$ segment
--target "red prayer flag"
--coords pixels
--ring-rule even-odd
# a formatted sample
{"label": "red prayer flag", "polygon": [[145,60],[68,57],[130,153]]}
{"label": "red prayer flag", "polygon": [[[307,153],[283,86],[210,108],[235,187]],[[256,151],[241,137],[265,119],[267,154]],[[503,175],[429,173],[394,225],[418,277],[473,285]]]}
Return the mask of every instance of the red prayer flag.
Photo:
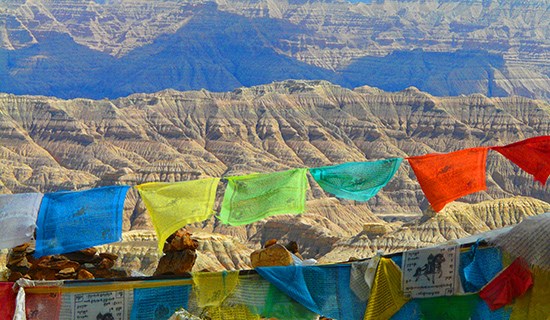
{"label": "red prayer flag", "polygon": [[515,297],[518,297],[522,295],[532,286],[533,282],[532,275],[526,262],[521,257],[516,259],[515,259],[513,263],[499,274],[480,291],[479,296],[486,302],[489,307],[493,311],[511,303]]}
{"label": "red prayer flag", "polygon": [[14,315],[16,300],[16,294],[12,288],[14,284],[13,282],[0,282],[0,320],[12,320]]}
{"label": "red prayer flag", "polygon": [[498,152],[517,165],[522,169],[535,177],[535,180],[544,185],[550,175],[550,136],[540,136],[520,141],[509,145],[498,147],[491,147],[491,149]]}
{"label": "red prayer flag", "polygon": [[26,293],[26,303],[25,307],[27,320],[54,320],[59,319],[59,315],[61,308],[61,292],[54,292],[50,293]]}
{"label": "red prayer flag", "polygon": [[422,189],[433,209],[437,212],[443,209],[446,204],[466,195],[486,189],[486,158],[488,148],[484,147],[466,149],[446,154],[431,154],[407,158],[419,182]]}

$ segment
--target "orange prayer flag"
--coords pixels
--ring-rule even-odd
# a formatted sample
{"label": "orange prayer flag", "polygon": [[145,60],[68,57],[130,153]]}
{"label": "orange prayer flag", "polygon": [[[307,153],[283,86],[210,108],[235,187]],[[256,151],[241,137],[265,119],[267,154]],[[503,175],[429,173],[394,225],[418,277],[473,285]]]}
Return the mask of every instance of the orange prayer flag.
{"label": "orange prayer flag", "polygon": [[539,136],[504,146],[498,147],[491,147],[491,149],[498,152],[517,165],[522,169],[535,177],[535,180],[544,185],[550,175],[550,136]]}
{"label": "orange prayer flag", "polygon": [[480,147],[467,149],[445,154],[431,154],[407,158],[419,182],[422,189],[433,209],[437,212],[443,209],[446,204],[466,195],[486,189],[486,167],[487,147]]}

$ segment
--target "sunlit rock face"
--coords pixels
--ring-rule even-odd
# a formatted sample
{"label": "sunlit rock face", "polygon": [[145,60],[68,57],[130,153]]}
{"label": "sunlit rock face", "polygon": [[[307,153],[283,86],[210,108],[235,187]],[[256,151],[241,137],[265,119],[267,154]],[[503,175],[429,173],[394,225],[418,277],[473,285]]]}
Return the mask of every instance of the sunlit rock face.
{"label": "sunlit rock face", "polygon": [[[284,170],[299,167],[314,167],[353,161],[363,161],[452,151],[470,147],[507,144],[529,137],[550,134],[550,106],[543,101],[517,97],[489,98],[479,94],[459,97],[435,97],[412,87],[394,94],[368,87],[351,90],[322,81],[286,81],[220,93],[201,91],[180,92],[169,90],[152,94],[138,94],[114,100],[62,99],[37,96],[0,95],[0,189],[1,193],[42,192],[81,189],[114,184],[134,185],[151,181],[175,181]],[[375,197],[366,203],[337,199],[326,193],[311,179],[306,213],[298,216],[279,216],[242,227],[224,226],[215,218],[188,227],[191,232],[203,231],[231,235],[238,242],[255,249],[271,238],[298,242],[304,257],[322,257],[346,237],[355,237],[363,231],[381,236],[399,230],[404,222],[410,222],[428,212],[428,204],[406,160],[392,181]],[[549,190],[496,152],[489,151],[487,165],[487,190],[460,199],[461,202],[474,203],[522,195],[549,202]],[[125,203],[124,230],[152,230],[151,220],[136,191],[131,189]],[[244,252],[240,258],[214,262],[218,267],[235,268],[247,264]],[[485,230],[465,227],[465,220],[451,222],[462,226],[453,233],[457,236]],[[482,211],[491,213],[489,218],[477,217],[486,224],[497,219],[496,207]],[[430,239],[419,243],[442,240],[437,231]],[[223,187],[217,193],[217,210],[223,196]],[[400,242],[388,247],[398,250],[407,246]],[[490,229],[504,225],[494,222]],[[385,224],[385,234],[378,227]],[[199,247],[197,265],[202,253]],[[151,260],[146,268],[155,265]]]}

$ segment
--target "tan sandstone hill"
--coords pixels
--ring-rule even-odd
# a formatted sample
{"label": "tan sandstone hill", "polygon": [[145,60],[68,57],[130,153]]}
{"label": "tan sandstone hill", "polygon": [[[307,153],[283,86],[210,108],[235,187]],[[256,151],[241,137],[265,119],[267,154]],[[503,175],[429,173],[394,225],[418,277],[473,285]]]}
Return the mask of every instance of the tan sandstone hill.
{"label": "tan sandstone hill", "polygon": [[439,213],[428,211],[420,218],[397,227],[393,231],[379,232],[370,225],[366,225],[363,231],[352,237],[343,240],[335,244],[330,252],[323,256],[321,262],[347,261],[350,257],[361,258],[366,258],[374,255],[378,249],[386,253],[399,252],[432,245],[466,237],[475,234],[519,223],[526,217],[541,214],[550,210],[550,204],[545,202],[525,197],[516,197],[482,202],[475,204],[469,204],[454,202]]}

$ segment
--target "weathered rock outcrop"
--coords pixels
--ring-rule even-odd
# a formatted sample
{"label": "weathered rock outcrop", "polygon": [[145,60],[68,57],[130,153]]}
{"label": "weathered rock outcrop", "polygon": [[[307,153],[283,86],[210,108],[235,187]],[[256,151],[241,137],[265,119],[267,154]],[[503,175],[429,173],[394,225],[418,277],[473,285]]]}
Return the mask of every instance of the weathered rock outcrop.
{"label": "weathered rock outcrop", "polygon": [[[250,254],[253,250],[241,243],[235,238],[230,236],[219,234],[214,234],[198,231],[192,231],[192,239],[198,242],[196,250],[196,259],[191,271],[198,271],[207,270],[212,271],[250,269]],[[143,230],[124,232],[122,242],[97,247],[101,251],[115,254],[120,258],[115,261],[115,267],[123,268],[129,271],[134,271],[134,274],[152,275],[157,268],[160,257],[157,247],[156,236],[153,231]]]}
{"label": "weathered rock outcrop", "polygon": [[197,257],[196,250],[198,247],[198,241],[191,238],[191,234],[185,229],[180,229],[169,237],[165,242],[163,250],[164,255],[160,258],[159,263],[153,275],[183,275],[192,271],[194,265]]}
{"label": "weathered rock outcrop", "polygon": [[64,280],[75,279],[84,280],[98,278],[113,278],[126,277],[130,274],[125,269],[113,269],[115,262],[118,258],[116,254],[102,252],[98,254],[97,248],[90,248],[74,252],[57,255],[51,255],[38,258],[34,257],[35,247],[30,243],[25,243],[10,250],[6,265],[9,270],[9,276],[7,280],[14,282],[21,278],[36,280]]}
{"label": "weathered rock outcrop", "polygon": [[524,197],[517,197],[497,200],[485,201],[477,204],[453,203],[437,214],[430,210],[426,212],[424,216],[395,228],[393,232],[381,234],[366,228],[363,232],[335,244],[330,252],[322,257],[321,262],[347,261],[350,257],[365,258],[372,256],[380,249],[385,253],[399,252],[411,249],[433,245],[479,233],[519,223],[526,217],[541,214],[550,210],[550,204],[545,202]]}

